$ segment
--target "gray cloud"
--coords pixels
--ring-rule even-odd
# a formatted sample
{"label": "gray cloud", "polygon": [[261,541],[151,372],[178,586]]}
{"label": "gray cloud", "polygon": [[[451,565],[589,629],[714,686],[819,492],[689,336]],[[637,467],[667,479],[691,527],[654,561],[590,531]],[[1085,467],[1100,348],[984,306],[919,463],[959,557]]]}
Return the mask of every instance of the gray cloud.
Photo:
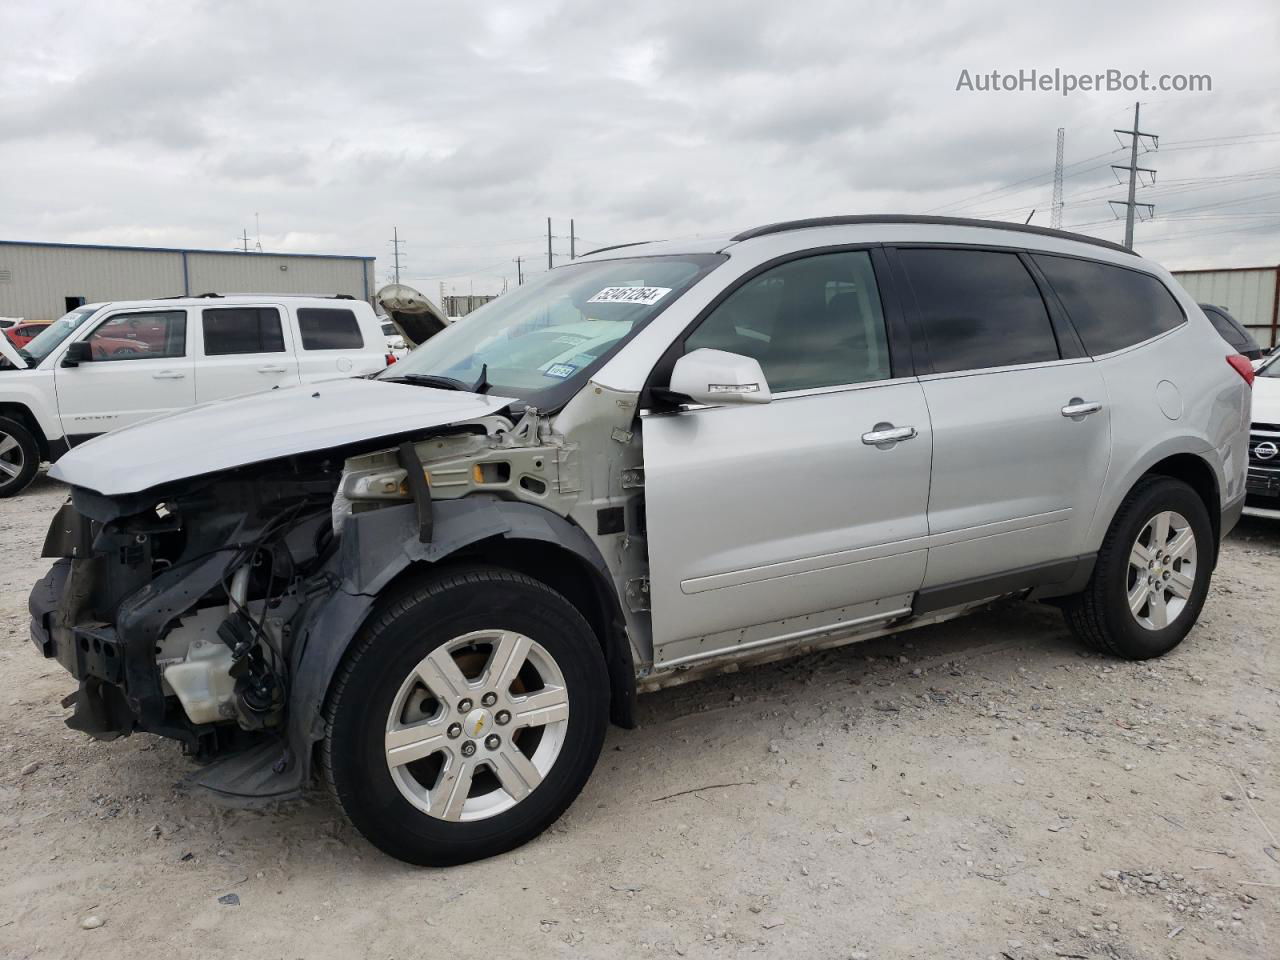
{"label": "gray cloud", "polygon": [[66,0],[13,0],[0,43],[0,237],[225,247],[261,213],[265,246],[378,255],[385,268],[393,224],[407,240],[408,274],[429,287],[442,277],[474,273],[478,290],[514,277],[514,256],[545,263],[544,219],[551,214],[560,238],[574,216],[583,248],[634,239],[718,232],[781,218],[840,212],[945,212],[1047,222],[1055,129],[1067,127],[1066,223],[1111,239],[1120,235],[1105,200],[1121,194],[1107,165],[1132,108],[1133,94],[969,93],[955,91],[959,71],[1049,69],[1212,73],[1212,94],[1145,94],[1144,125],[1161,133],[1163,150],[1145,159],[1161,173],[1142,194],[1157,204],[1157,219],[1138,231],[1150,254],[1174,265],[1274,260],[1280,221],[1280,136],[1211,142],[1209,138],[1280,131],[1273,51],[1280,11],[1263,0],[1234,5],[1230,15],[1195,1],[1134,8],[1092,1],[1058,9],[1009,2],[881,3],[745,0],[655,1],[626,7],[583,0],[541,0],[488,4],[392,2],[360,8],[335,0],[257,5],[146,0],[86,6]]}

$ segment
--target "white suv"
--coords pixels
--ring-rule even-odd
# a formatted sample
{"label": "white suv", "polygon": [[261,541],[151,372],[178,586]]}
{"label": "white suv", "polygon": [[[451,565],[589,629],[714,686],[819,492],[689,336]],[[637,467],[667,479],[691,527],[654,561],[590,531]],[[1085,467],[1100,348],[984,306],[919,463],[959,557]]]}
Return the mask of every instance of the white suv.
{"label": "white suv", "polygon": [[369,374],[386,368],[388,352],[378,319],[369,303],[343,298],[283,296],[209,295],[203,297],[97,303],[73,309],[20,349],[0,335],[0,497],[15,496],[31,482],[41,460],[54,461],[72,447],[99,434],[155,416],[216,399],[319,380]]}
{"label": "white suv", "polygon": [[610,719],[629,726],[636,694],[739,666],[939,622],[1008,596],[1057,602],[1084,643],[1134,660],[1165,654],[1190,632],[1205,601],[1219,545],[1244,506],[1252,370],[1164,269],[1114,244],[1018,225],[905,217],[852,217],[774,225],[727,237],[599,250],[505,294],[432,338],[382,374],[212,404],[103,437],[54,466],[73,494],[51,525],[44,553],[57,561],[30,595],[32,641],[80,681],[69,726],[107,739],[141,730],[177,739],[206,764],[193,776],[201,786],[247,803],[298,793],[318,766],[352,821],[380,848],[414,863],[449,864],[502,852],[536,835],[569,806],[594,767]]}

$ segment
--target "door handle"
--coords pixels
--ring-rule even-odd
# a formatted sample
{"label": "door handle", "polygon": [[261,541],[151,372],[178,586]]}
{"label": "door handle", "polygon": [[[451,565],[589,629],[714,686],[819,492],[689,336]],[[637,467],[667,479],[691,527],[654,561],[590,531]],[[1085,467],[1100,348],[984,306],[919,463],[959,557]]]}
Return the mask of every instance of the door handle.
{"label": "door handle", "polygon": [[273,365],[264,365],[257,368],[258,372],[263,373],[283,373],[287,372],[287,368],[285,366]]}
{"label": "door handle", "polygon": [[174,371],[160,371],[152,375],[154,379],[162,380],[163,379],[170,379],[175,380],[185,378],[185,373]]}
{"label": "door handle", "polygon": [[1080,419],[1086,416],[1100,411],[1103,406],[1101,402],[1091,401],[1084,401],[1079,397],[1073,399],[1061,409],[1062,416],[1074,419]]}
{"label": "door handle", "polygon": [[875,446],[890,445],[917,437],[917,430],[912,426],[895,427],[887,422],[876,425],[872,431],[862,434],[861,439],[863,444]]}

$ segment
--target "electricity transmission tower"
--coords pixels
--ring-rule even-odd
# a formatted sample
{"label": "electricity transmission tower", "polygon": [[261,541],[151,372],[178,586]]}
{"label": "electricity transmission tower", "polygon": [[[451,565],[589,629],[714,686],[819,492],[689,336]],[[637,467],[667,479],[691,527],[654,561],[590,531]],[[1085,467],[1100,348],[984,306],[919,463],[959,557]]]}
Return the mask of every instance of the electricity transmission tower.
{"label": "electricity transmission tower", "polygon": [[1065,128],[1057,128],[1056,154],[1051,213],[1051,228],[1060,229],[1062,225],[1063,195],[1063,168]]}
{"label": "electricity transmission tower", "polygon": [[400,246],[405,242],[398,239],[398,227],[393,227],[393,239],[390,241],[393,246],[393,259],[394,265],[393,269],[394,283],[399,285],[400,281],[401,256],[400,253]]}
{"label": "electricity transmission tower", "polygon": [[1154,204],[1136,202],[1136,187],[1141,173],[1148,173],[1151,177],[1150,184],[1155,182],[1156,169],[1141,167],[1137,165],[1139,141],[1143,138],[1150,139],[1153,149],[1158,149],[1158,135],[1140,132],[1139,121],[1140,103],[1135,103],[1133,130],[1113,130],[1119,136],[1130,136],[1130,160],[1128,165],[1111,165],[1114,171],[1128,171],[1128,195],[1126,201],[1108,200],[1112,208],[1123,207],[1126,211],[1126,223],[1124,245],[1127,249],[1133,250],[1133,241],[1135,216],[1139,207],[1145,208],[1148,220],[1154,213]]}

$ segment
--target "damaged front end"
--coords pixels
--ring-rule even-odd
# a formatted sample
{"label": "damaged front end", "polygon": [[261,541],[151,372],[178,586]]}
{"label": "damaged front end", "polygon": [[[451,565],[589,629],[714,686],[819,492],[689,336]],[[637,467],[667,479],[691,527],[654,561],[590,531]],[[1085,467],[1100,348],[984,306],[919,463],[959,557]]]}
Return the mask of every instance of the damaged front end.
{"label": "damaged front end", "polygon": [[289,666],[298,617],[312,599],[333,589],[323,565],[335,546],[329,510],[340,478],[341,462],[323,459],[262,466],[159,488],[155,492],[108,497],[77,487],[53,520],[42,554],[58,560],[31,593],[31,637],[44,656],[57,659],[80,683],[64,704],[75,707],[67,725],[105,740],[144,731],[178,739],[188,753],[203,761],[279,736],[288,698]]}
{"label": "damaged front end", "polygon": [[[567,558],[564,577],[592,585],[599,596],[612,595],[617,582],[597,543],[620,539],[613,531],[590,537],[571,514],[610,515],[635,495],[620,488],[614,469],[595,497],[585,490],[578,448],[531,407],[517,425],[498,413],[439,427],[391,447],[371,443],[241,467],[136,493],[106,496],[77,485],[54,519],[43,552],[56,563],[30,594],[31,638],[44,656],[58,660],[80,683],[63,705],[75,707],[67,725],[104,740],[142,731],[176,739],[201,765],[190,782],[243,805],[295,795],[310,779],[313,747],[325,734],[324,704],[329,686],[352,639],[389,583],[411,566],[467,558],[477,544],[513,541],[545,544]],[[634,667],[617,609],[600,612],[601,631],[611,636],[609,666],[618,686],[634,693]]]}

